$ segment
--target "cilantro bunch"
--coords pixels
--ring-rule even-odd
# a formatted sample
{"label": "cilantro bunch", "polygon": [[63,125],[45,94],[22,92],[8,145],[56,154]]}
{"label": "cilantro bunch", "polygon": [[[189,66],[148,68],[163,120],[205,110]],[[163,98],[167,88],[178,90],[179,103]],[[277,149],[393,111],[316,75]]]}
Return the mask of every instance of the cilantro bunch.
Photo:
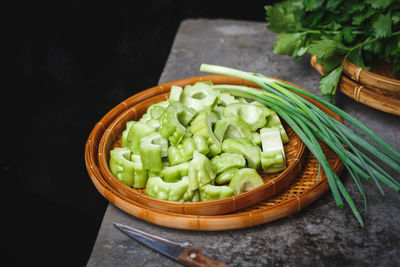
{"label": "cilantro bunch", "polygon": [[344,63],[348,60],[364,69],[369,70],[368,66],[372,61],[379,60],[391,63],[393,72],[400,71],[400,0],[287,0],[276,4],[265,6],[268,24],[267,28],[273,32],[278,33],[274,47],[274,53],[292,56],[297,60],[306,53],[315,55],[318,59],[317,63],[322,63],[325,74],[321,79],[319,88],[321,92],[330,102],[334,104],[337,87],[343,70]]}

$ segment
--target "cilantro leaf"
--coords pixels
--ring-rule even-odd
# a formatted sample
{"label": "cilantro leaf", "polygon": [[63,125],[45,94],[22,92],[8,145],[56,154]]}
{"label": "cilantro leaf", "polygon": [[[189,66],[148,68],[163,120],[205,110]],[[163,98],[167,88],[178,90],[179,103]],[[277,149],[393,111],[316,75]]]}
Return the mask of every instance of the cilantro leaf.
{"label": "cilantro leaf", "polygon": [[392,33],[391,28],[391,18],[390,13],[385,14],[387,15],[381,14],[377,15],[372,23],[372,27],[373,31],[375,37],[379,38],[383,38],[391,36]]}
{"label": "cilantro leaf", "polygon": [[354,14],[358,12],[361,12],[366,7],[366,3],[362,1],[345,1],[343,4],[343,10],[345,14]]}
{"label": "cilantro leaf", "polygon": [[364,45],[363,48],[364,51],[368,51],[374,54],[378,54],[382,52],[384,47],[384,42],[383,44],[382,40],[380,40]]}
{"label": "cilantro leaf", "polygon": [[300,47],[301,47],[304,41],[305,37],[305,33],[281,33],[276,36],[276,41],[274,47],[274,53],[279,54],[285,54],[291,56],[296,56],[298,51],[296,50]]}
{"label": "cilantro leaf", "polygon": [[400,70],[400,0],[289,0],[284,0],[271,6],[266,6],[268,29],[278,33],[274,47],[274,54],[284,54],[294,57],[295,61],[307,52],[316,56],[319,63],[323,63],[323,71],[327,74],[321,78],[320,87],[323,94],[330,100],[334,100],[333,94],[335,93],[342,71],[342,57],[364,69],[368,69],[367,63],[377,60],[383,60],[391,64],[394,71]]}
{"label": "cilantro leaf", "polygon": [[274,32],[280,33],[281,32],[295,32],[300,24],[300,19],[303,15],[304,11],[302,1],[298,0],[293,1],[286,1],[276,4],[273,6],[269,5],[265,6],[266,15],[267,15],[266,19],[269,23],[267,26],[268,29]]}
{"label": "cilantro leaf", "polygon": [[341,0],[328,0],[326,4],[326,8],[331,10],[335,10],[340,3],[343,1]]}
{"label": "cilantro leaf", "polygon": [[368,69],[370,68],[365,65],[363,60],[361,47],[359,48],[354,50],[349,54],[348,59],[350,62],[366,70],[370,70]]}
{"label": "cilantro leaf", "polygon": [[346,42],[351,43],[354,39],[354,34],[353,36],[352,31],[350,27],[346,26],[342,29],[341,34]]}
{"label": "cilantro leaf", "polygon": [[319,8],[320,7],[321,7],[325,0],[304,0],[304,4],[306,9],[306,11],[311,11]]}
{"label": "cilantro leaf", "polygon": [[358,15],[353,16],[352,20],[352,24],[355,25],[360,25],[367,19],[376,13],[376,11],[372,9],[367,9],[362,13],[356,14]]}
{"label": "cilantro leaf", "polygon": [[372,8],[379,9],[383,9],[390,5],[393,1],[394,0],[365,0],[366,3],[371,5]]}
{"label": "cilantro leaf", "polygon": [[396,57],[396,54],[399,54],[396,58],[400,57],[400,40],[400,36],[395,36],[398,38],[390,38],[392,39],[388,41],[384,49],[384,59],[389,62],[393,61],[391,59]]}
{"label": "cilantro leaf", "polygon": [[398,24],[400,21],[400,11],[396,11],[398,12],[393,12],[392,16],[392,20],[393,24]]}
{"label": "cilantro leaf", "polygon": [[325,59],[329,57],[330,57],[337,52],[339,53],[343,53],[348,50],[348,48],[339,42],[335,40],[328,39],[324,39],[322,40],[314,41],[310,44],[308,48],[308,52],[317,56],[317,58]]}
{"label": "cilantro leaf", "polygon": [[317,62],[317,63],[321,63],[323,64],[323,68],[324,73],[328,73],[330,72],[341,64],[341,61],[340,56],[335,55],[333,56],[328,58],[324,60],[319,61],[318,59]]}
{"label": "cilantro leaf", "polygon": [[337,87],[343,70],[343,66],[339,66],[339,67],[335,69],[328,74],[324,76],[320,79],[320,84],[319,88],[323,96],[327,96],[327,99],[332,102],[333,100],[334,102],[334,98],[332,98],[336,93]]}

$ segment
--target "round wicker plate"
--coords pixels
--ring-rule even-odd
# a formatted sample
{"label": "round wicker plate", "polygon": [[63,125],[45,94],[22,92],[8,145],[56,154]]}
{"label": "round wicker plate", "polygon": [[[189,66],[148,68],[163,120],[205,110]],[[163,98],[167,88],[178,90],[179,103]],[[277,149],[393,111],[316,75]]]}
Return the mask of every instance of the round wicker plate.
{"label": "round wicker plate", "polygon": [[[341,91],[342,92],[349,97],[363,104],[382,111],[400,116],[400,80],[398,80],[387,77],[371,72],[366,71],[350,62],[346,62],[344,68],[344,75],[342,75],[339,86]],[[317,63],[317,58],[313,55],[311,58],[311,64],[321,75],[325,75],[321,65]],[[390,73],[384,68],[379,71],[386,73]]]}
{"label": "round wicker plate", "polygon": [[[120,139],[122,132],[125,128],[126,122],[132,120],[138,120],[146,111],[149,105],[168,99],[168,93],[159,94],[158,90],[150,89],[154,94],[154,96],[131,106],[127,109],[124,107],[120,110],[121,114],[114,120],[110,124],[106,129],[104,134],[100,140],[98,151],[98,160],[101,173],[107,180],[111,187],[127,197],[146,206],[170,212],[186,214],[203,215],[214,215],[227,213],[253,205],[274,195],[290,184],[298,175],[304,162],[304,157],[305,145],[290,127],[285,126],[290,141],[284,146],[287,162],[287,168],[282,172],[273,175],[262,173],[264,185],[239,195],[217,200],[202,202],[190,202],[184,203],[161,200],[149,197],[145,194],[145,190],[128,187],[113,176],[108,166],[109,160],[109,151],[116,146],[120,146]],[[192,79],[187,79],[187,84],[192,84]],[[168,86],[163,87],[169,90]],[[131,98],[136,98],[136,95]]]}
{"label": "round wicker plate", "polygon": [[[127,110],[132,106],[145,100],[153,95],[147,90],[136,95],[134,99],[130,98],[120,104],[108,113],[96,124],[87,141],[85,151],[85,159],[88,172],[95,186],[102,195],[112,203],[129,214],[152,223],[173,228],[193,230],[225,230],[249,227],[284,217],[300,210],[316,200],[330,188],[322,171],[318,184],[318,164],[315,158],[309,153],[305,153],[304,164],[298,165],[299,169],[303,165],[297,179],[291,183],[279,193],[268,199],[246,208],[222,215],[192,215],[170,212],[147,206],[139,202],[140,196],[135,200],[115,189],[109,182],[109,177],[105,177],[100,169],[99,156],[99,145],[101,140],[111,123],[119,116],[121,107]],[[152,88],[153,91],[159,91],[161,95],[173,84],[182,85],[202,80],[211,80],[215,83],[250,84],[242,80],[223,76],[213,75],[211,76],[197,77],[169,83]],[[326,155],[335,172],[339,173],[343,167],[339,158],[327,147],[323,146]],[[331,115],[340,120],[339,116],[320,107]]]}

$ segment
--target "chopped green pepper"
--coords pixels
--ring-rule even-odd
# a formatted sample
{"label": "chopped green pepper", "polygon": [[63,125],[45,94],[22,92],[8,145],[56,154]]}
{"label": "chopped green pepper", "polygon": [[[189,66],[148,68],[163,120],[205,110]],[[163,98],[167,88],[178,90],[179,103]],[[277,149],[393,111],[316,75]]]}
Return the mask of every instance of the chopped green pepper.
{"label": "chopped green pepper", "polygon": [[194,137],[201,136],[205,138],[208,147],[210,151],[207,155],[213,156],[219,154],[221,151],[221,144],[215,136],[212,128],[214,124],[219,120],[218,116],[215,112],[206,110],[201,110],[196,116],[191,123],[191,131]]}
{"label": "chopped green pepper", "polygon": [[222,144],[222,151],[227,152],[239,153],[243,154],[247,161],[248,168],[249,167],[254,169],[258,169],[260,165],[260,148],[252,142],[249,138],[245,137],[241,137],[243,138],[238,138],[234,139],[230,138],[224,140]]}
{"label": "chopped green pepper", "polygon": [[161,116],[165,111],[169,105],[170,104],[169,101],[162,101],[157,103],[156,103],[149,106],[147,110],[146,114],[148,114],[154,119],[160,119]]}
{"label": "chopped green pepper", "polygon": [[184,176],[180,181],[172,183],[167,182],[163,181],[160,177],[150,177],[147,182],[146,189],[146,194],[147,196],[163,200],[175,201],[179,202],[183,202],[186,200],[192,201],[195,194],[195,192],[188,191],[189,181],[188,177]]}
{"label": "chopped green pepper", "polygon": [[231,138],[235,138],[246,137],[251,138],[251,132],[247,123],[242,119],[238,116],[231,115],[233,116],[226,117],[216,122],[214,128],[214,133],[220,142],[222,142],[226,139]]}
{"label": "chopped green pepper", "polygon": [[127,139],[128,146],[132,153],[139,155],[140,153],[140,140],[141,138],[150,134],[156,131],[156,129],[146,124],[141,122],[137,122],[131,127],[128,134]]}
{"label": "chopped green pepper", "polygon": [[[144,180],[143,188],[145,184],[147,179],[147,171],[143,169],[140,160],[134,162],[130,160],[130,156],[131,152],[128,148],[115,148],[110,151],[110,170],[115,177],[119,180],[125,184],[130,187],[134,186],[140,188],[142,184],[140,182]],[[138,182],[136,184],[135,181],[137,178]]]}
{"label": "chopped green pepper", "polygon": [[207,155],[210,151],[206,141],[205,137],[200,135],[197,135],[193,137],[193,139],[195,146],[196,150],[205,155]]}
{"label": "chopped green pepper", "polygon": [[255,144],[259,146],[261,145],[261,138],[259,132],[252,132],[251,135],[251,139],[253,142]]}
{"label": "chopped green pepper", "polygon": [[161,123],[161,127],[160,132],[161,136],[170,141],[174,145],[179,143],[185,135],[186,131],[185,126],[191,121],[194,116],[196,112],[192,109],[185,106],[179,102],[174,102],[169,105],[164,114],[160,117]]}
{"label": "chopped green pepper", "polygon": [[246,192],[262,185],[263,185],[263,181],[259,174],[258,174],[256,170],[249,168],[243,168],[238,170],[232,178],[229,185],[233,190],[233,195],[237,195],[243,192]]}
{"label": "chopped green pepper", "polygon": [[216,176],[214,168],[211,162],[207,157],[195,150],[193,154],[193,158],[190,164],[189,171],[189,190],[195,190],[197,189],[203,185],[208,183],[212,181],[215,177]]}
{"label": "chopped green pepper", "polygon": [[153,119],[154,119],[158,120],[166,110],[167,109],[161,106],[155,106],[151,109],[150,114]]}
{"label": "chopped green pepper", "polygon": [[142,167],[141,159],[139,155],[132,154],[131,157],[131,161],[137,165],[137,169],[136,167],[135,172],[134,178],[135,177],[133,185],[134,188],[143,188],[147,185],[146,184],[148,177],[148,171]]}
{"label": "chopped green pepper", "polygon": [[271,114],[271,110],[265,107],[260,107],[262,106],[243,103],[232,103],[225,107],[223,113],[224,117],[234,116],[238,116],[245,121],[248,125],[251,131],[255,131],[260,128],[266,125],[267,121],[266,117]]}
{"label": "chopped green pepper", "polygon": [[175,165],[188,161],[193,158],[193,153],[195,150],[195,144],[193,138],[189,137],[182,138],[182,142],[176,145],[172,145],[168,147],[168,159],[171,165]]}
{"label": "chopped green pepper", "polygon": [[280,132],[279,128],[261,128],[260,133],[262,142],[261,163],[264,172],[269,173],[275,173],[285,169],[286,167],[286,160]]}
{"label": "chopped green pepper", "polygon": [[225,184],[231,181],[232,178],[236,173],[239,169],[235,167],[232,167],[226,170],[222,173],[218,175],[215,179],[215,183],[221,185],[221,184]]}
{"label": "chopped green pepper", "polygon": [[200,197],[201,201],[207,201],[220,199],[230,197],[233,195],[233,190],[231,187],[227,186],[217,186],[209,184],[204,185],[199,188],[200,193]]}
{"label": "chopped green pepper", "polygon": [[222,106],[221,106],[218,105],[214,107],[213,111],[217,114],[220,119],[223,118],[223,111],[224,107]]}
{"label": "chopped green pepper", "polygon": [[283,126],[279,118],[279,117],[275,111],[272,111],[271,115],[269,117],[268,122],[266,125],[267,129],[268,128],[278,127],[280,129],[281,139],[282,137],[282,142],[285,144],[289,142],[289,139]]}
{"label": "chopped green pepper", "polygon": [[166,139],[162,138],[160,134],[155,132],[149,135],[145,136],[140,139],[140,156],[143,166],[143,168],[148,169],[154,171],[160,171],[162,168],[162,157],[168,156],[168,142]]}
{"label": "chopped green pepper", "polygon": [[219,155],[212,158],[211,161],[213,165],[217,175],[225,171],[229,168],[233,167],[237,167],[241,168],[246,166],[246,161],[243,155],[238,153],[223,153]]}
{"label": "chopped green pepper", "polygon": [[191,191],[189,190],[185,193],[184,198],[185,202],[196,202],[200,201],[200,195],[199,190],[195,190]]}
{"label": "chopped green pepper", "polygon": [[221,106],[226,106],[233,103],[239,103],[239,101],[233,96],[228,93],[221,93],[223,92],[219,93],[219,99],[218,104],[223,105]]}
{"label": "chopped green pepper", "polygon": [[129,131],[132,126],[137,122],[135,121],[129,121],[127,122],[126,123],[126,127],[124,131],[122,133],[121,142],[121,146],[124,147],[128,147],[128,139],[127,141]]}
{"label": "chopped green pepper", "polygon": [[196,110],[199,111],[205,108],[212,109],[217,104],[218,100],[218,94],[212,88],[212,84],[205,82],[198,82],[193,85],[187,85],[183,91],[183,97],[182,95],[183,104]]}
{"label": "chopped green pepper", "polygon": [[181,87],[174,85],[173,85],[170,90],[169,101],[178,101],[178,103],[181,99],[182,94],[183,90],[182,87]]}
{"label": "chopped green pepper", "polygon": [[178,165],[165,167],[161,170],[160,174],[164,181],[167,182],[175,182],[181,179],[182,177],[187,176],[188,176],[189,170],[189,166],[190,166],[189,162],[185,162]]}
{"label": "chopped green pepper", "polygon": [[[159,130],[161,125],[159,120],[155,119],[153,119],[151,115],[149,113],[145,113],[139,121],[139,122],[143,123],[152,127],[157,131]],[[160,107],[161,109],[163,108],[161,107]],[[155,110],[154,108],[153,110]]]}

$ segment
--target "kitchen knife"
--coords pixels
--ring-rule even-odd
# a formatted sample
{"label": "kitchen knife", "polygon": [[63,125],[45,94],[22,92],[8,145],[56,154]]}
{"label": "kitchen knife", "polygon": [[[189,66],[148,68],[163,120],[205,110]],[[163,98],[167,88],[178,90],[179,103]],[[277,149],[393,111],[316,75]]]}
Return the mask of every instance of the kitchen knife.
{"label": "kitchen knife", "polygon": [[127,235],[141,243],[170,258],[186,265],[198,267],[209,266],[227,267],[228,265],[218,262],[208,258],[202,254],[197,250],[191,247],[187,247],[182,244],[173,242],[169,240],[156,236],[147,233],[130,227],[119,223],[113,222],[114,225],[120,230]]}

